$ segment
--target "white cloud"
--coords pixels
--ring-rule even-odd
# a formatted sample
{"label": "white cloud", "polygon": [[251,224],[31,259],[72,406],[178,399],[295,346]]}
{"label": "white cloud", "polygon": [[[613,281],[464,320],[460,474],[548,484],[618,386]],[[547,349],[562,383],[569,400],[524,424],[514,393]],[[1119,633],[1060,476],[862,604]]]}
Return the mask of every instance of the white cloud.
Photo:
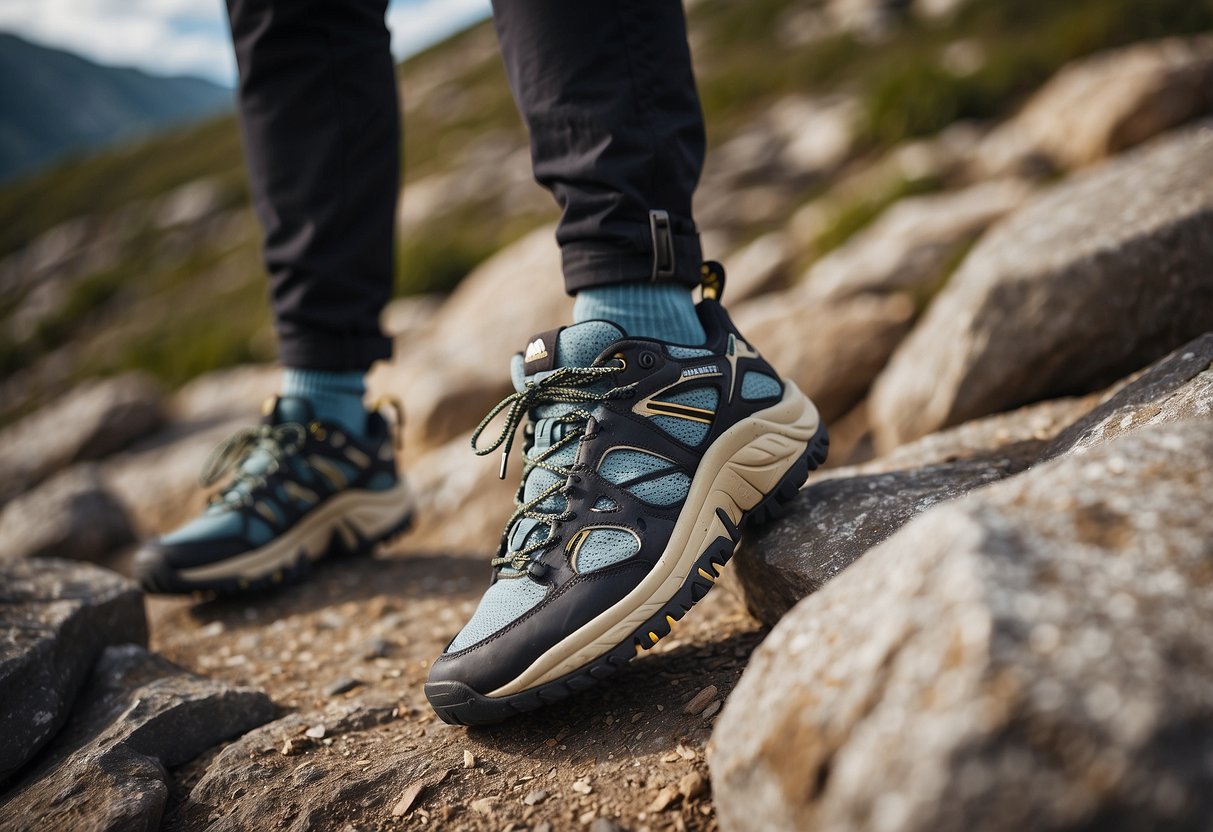
{"label": "white cloud", "polygon": [[[76,52],[100,63],[133,66],[158,74],[194,74],[230,85],[235,79],[235,66],[223,0],[3,0],[0,4],[0,30],[12,31],[35,41]],[[489,13],[489,0],[395,0],[388,13],[388,23],[393,32],[392,47],[397,56],[409,55]]]}

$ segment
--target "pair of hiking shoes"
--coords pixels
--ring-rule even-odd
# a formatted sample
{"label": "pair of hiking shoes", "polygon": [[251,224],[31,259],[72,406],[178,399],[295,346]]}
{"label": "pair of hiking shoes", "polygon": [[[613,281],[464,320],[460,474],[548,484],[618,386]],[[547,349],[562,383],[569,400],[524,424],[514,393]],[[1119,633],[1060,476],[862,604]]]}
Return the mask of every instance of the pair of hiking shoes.
{"label": "pair of hiking shoes", "polygon": [[[589,321],[535,335],[510,363],[515,392],[490,411],[472,437],[478,454],[500,452],[503,477],[518,427],[525,423],[521,485],[497,550],[492,581],[470,620],[433,663],[424,692],[435,711],[445,722],[471,725],[497,722],[592,686],[662,637],[713,585],[738,544],[745,523],[778,517],[812,470],[825,460],[829,439],[812,402],[791,382],[782,379],[740,335],[719,302],[724,271],[706,263],[704,298],[696,307],[707,337],[703,345],[688,346],[629,336],[610,321]],[[282,397],[272,401],[263,423],[221,444],[204,472],[204,483],[232,475],[201,516],[179,531],[146,544],[136,559],[136,574],[150,592],[257,590],[297,580],[321,557],[366,551],[408,528],[414,499],[396,469],[392,430],[381,413],[371,412],[362,437],[314,419],[305,399]],[[490,442],[483,434],[499,415],[504,426]]]}

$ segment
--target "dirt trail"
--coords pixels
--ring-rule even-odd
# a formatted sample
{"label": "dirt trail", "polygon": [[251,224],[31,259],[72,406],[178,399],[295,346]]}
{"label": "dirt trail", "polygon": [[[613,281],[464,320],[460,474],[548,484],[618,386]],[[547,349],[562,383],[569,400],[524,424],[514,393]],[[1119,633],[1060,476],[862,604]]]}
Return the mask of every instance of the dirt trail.
{"label": "dirt trail", "polygon": [[702,601],[667,638],[598,688],[500,727],[469,729],[443,725],[430,711],[421,692],[429,663],[461,627],[486,585],[489,569],[486,559],[393,551],[382,556],[323,565],[311,581],[257,600],[152,599],[149,603],[154,648],[185,667],[225,681],[263,687],[282,708],[284,718],[175,771],[165,829],[248,828],[316,830],[441,828],[478,830],[565,829],[715,829],[704,754],[712,722],[763,633],[734,597],[719,588]]}

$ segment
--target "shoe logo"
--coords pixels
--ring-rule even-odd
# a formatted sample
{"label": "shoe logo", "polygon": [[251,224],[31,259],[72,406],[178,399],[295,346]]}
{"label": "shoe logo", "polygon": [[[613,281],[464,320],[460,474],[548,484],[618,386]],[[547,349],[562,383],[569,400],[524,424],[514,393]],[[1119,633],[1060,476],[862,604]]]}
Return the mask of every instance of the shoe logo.
{"label": "shoe logo", "polygon": [[538,338],[527,345],[524,356],[524,362],[528,363],[548,357],[548,352],[545,344],[542,338]]}
{"label": "shoe logo", "polygon": [[719,370],[716,364],[687,368],[682,371],[681,378],[687,378],[712,374],[719,374]]}

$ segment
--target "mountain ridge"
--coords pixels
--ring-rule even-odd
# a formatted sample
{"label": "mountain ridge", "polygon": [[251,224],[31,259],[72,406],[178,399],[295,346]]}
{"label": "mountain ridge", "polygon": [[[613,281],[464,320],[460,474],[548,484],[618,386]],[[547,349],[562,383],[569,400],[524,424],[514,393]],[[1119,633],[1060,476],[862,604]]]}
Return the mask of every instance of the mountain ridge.
{"label": "mountain ridge", "polygon": [[134,68],[103,66],[71,52],[37,44],[11,33],[0,31],[0,182],[35,172],[72,154],[89,153],[126,140],[202,119],[230,108],[232,92],[211,82],[188,76],[155,76]]}

